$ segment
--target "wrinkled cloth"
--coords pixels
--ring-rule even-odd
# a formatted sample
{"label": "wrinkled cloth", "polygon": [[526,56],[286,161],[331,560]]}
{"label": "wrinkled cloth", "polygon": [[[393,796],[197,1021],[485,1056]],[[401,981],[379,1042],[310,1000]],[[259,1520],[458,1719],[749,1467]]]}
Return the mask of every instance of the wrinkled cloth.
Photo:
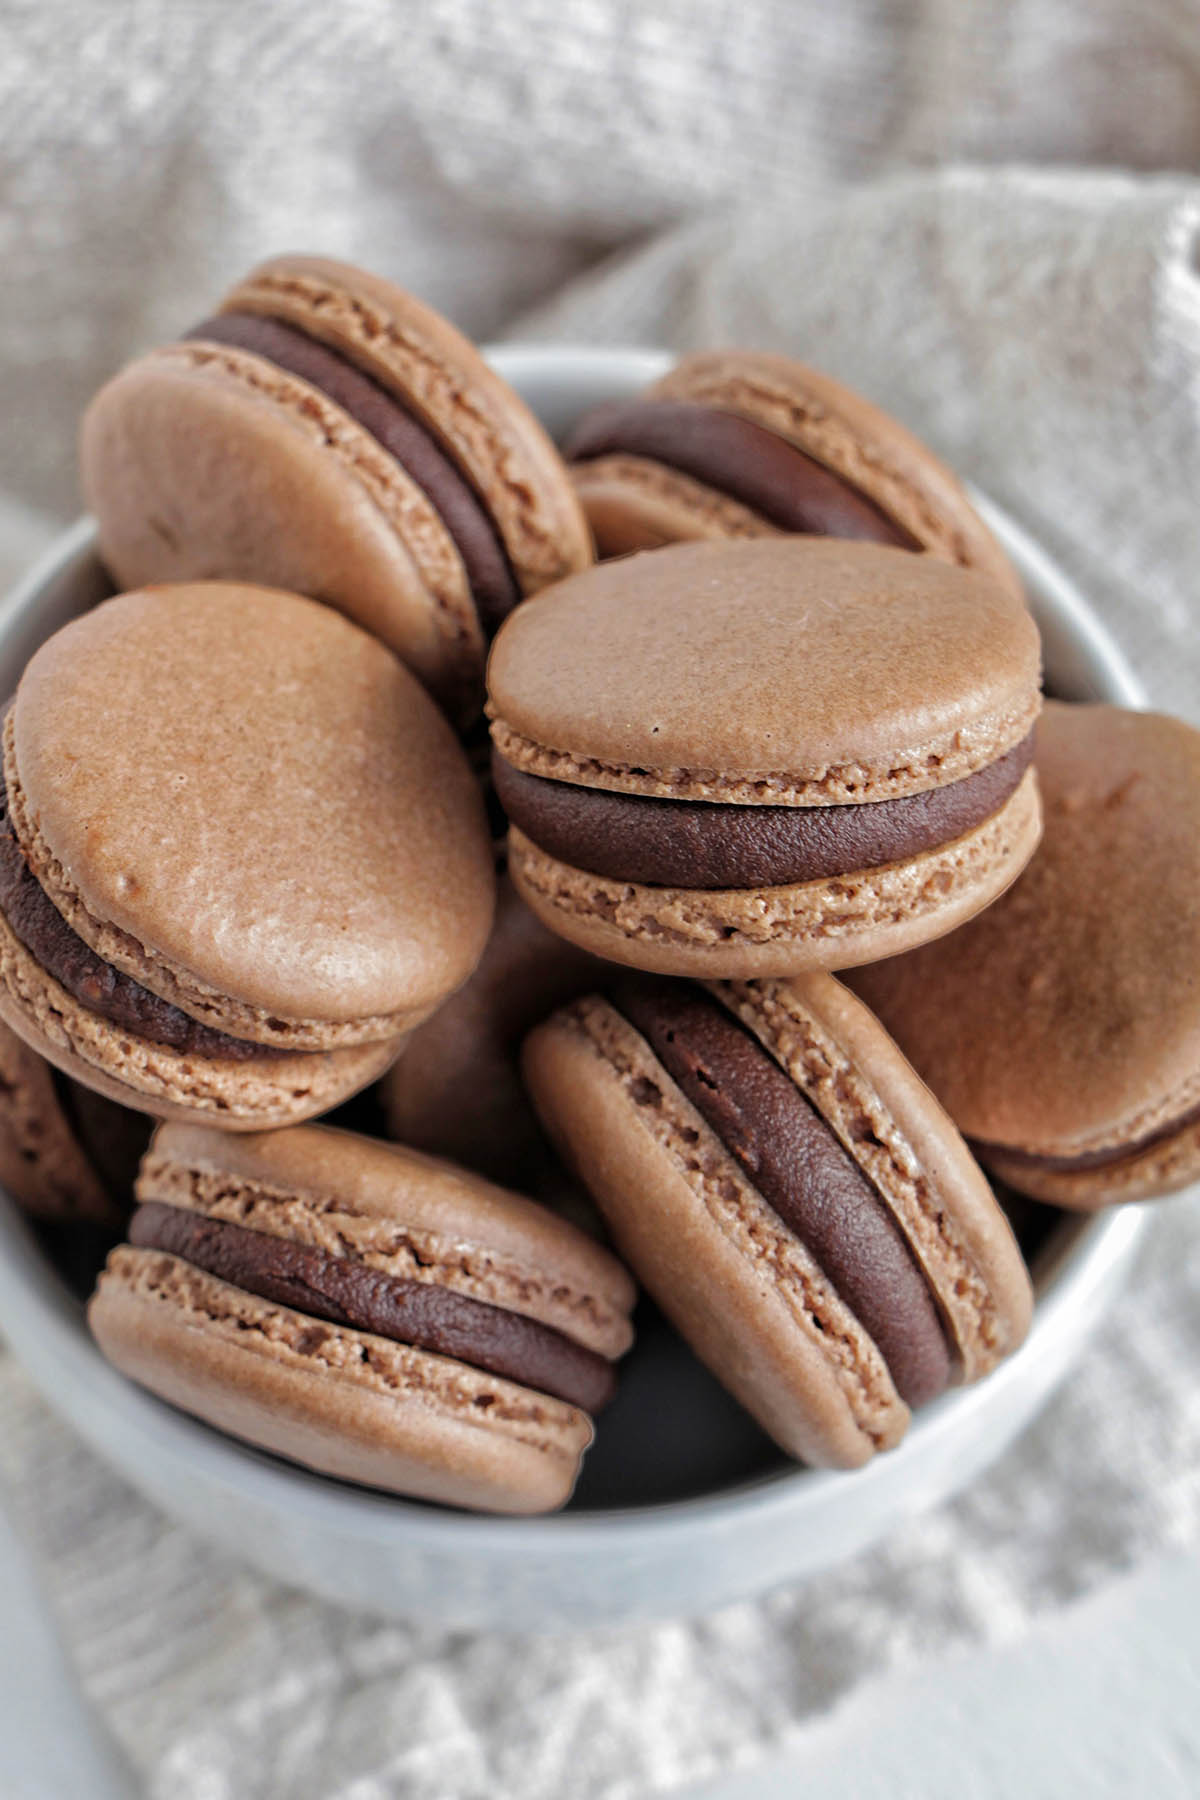
{"label": "wrinkled cloth", "polygon": [[[128,355],[193,323],[246,265],[286,247],[358,259],[416,289],[477,335],[684,346],[723,342],[782,348],[822,365],[891,409],[1017,517],[1075,576],[1130,657],[1156,704],[1200,721],[1196,578],[1200,563],[1200,25],[1183,0],[1132,10],[1121,0],[850,0],[836,8],[785,0],[531,0],[240,6],[221,0],[104,7],[7,0],[0,26],[0,575],[13,576],[74,510],[74,422],[89,392]],[[1200,1195],[1162,1204],[1132,1286],[1041,1420],[965,1494],[825,1577],[691,1622],[525,1642],[359,1619],[263,1581],[162,1517],[84,1450],[29,1386],[11,1356],[0,1357],[0,1471],[47,1570],[83,1680],[158,1800],[635,1800],[749,1762],[865,1680],[961,1642],[1018,1637],[1029,1622],[1157,1550],[1200,1545]]]}

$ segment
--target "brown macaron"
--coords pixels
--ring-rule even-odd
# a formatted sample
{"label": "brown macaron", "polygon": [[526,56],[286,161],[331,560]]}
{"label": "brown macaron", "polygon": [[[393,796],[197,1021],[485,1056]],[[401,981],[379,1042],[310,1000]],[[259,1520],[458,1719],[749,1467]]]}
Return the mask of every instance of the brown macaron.
{"label": "brown macaron", "polygon": [[853,974],[853,986],[873,1006],[992,1172],[1015,1190],[1059,1206],[1084,1209],[1166,1193],[1200,1178],[1200,734],[1177,719],[1107,706],[1048,703],[1037,729],[1035,753],[1045,806],[1045,839],[1023,876],[995,906],[945,940]]}
{"label": "brown macaron", "polygon": [[590,534],[558,452],[529,410],[454,327],[414,297],[377,276],[322,258],[286,255],[263,264],[230,291],[217,312],[183,340],[140,357],[101,389],[84,416],[80,463],[86,501],[98,519],[101,554],[120,586],[215,577],[283,587],[327,601],[390,645],[452,713],[466,717],[479,708],[487,639],[518,599],[592,561]]}
{"label": "brown macaron", "polygon": [[642,395],[597,406],[578,421],[563,447],[602,557],[693,539],[802,533],[891,544],[985,573],[1020,595],[1020,578],[953,473],[896,420],[828,376],[783,355],[718,348],[686,356]]}
{"label": "brown macaron", "polygon": [[0,819],[0,1016],[56,1068],[124,1104],[162,1116],[202,1117],[235,1131],[287,1124],[326,1110],[378,1076],[394,1057],[401,1039],[469,975],[488,938],[495,887],[479,790],[449,726],[409,672],[376,640],[320,604],[272,590],[213,583],[144,590],[105,602],[46,641],[27,667],[4,725],[4,809]]}
{"label": "brown macaron", "polygon": [[110,1100],[60,1074],[4,1024],[0,1023],[0,1184],[28,1215],[68,1226],[81,1224],[116,1228],[129,1215],[136,1167],[151,1135],[153,1121]]}
{"label": "brown macaron", "polygon": [[556,1007],[602,981],[604,964],[548,930],[521,900],[506,877],[500,877],[494,930],[477,969],[463,987],[407,1039],[399,1057],[377,1086],[388,1135],[416,1149],[449,1157],[497,1181],[542,1196],[547,1183],[558,1192],[560,1178],[519,1079],[519,1046],[529,1029]]}
{"label": "brown macaron", "polygon": [[134,1380],[221,1430],[326,1474],[417,1497],[496,1512],[540,1512],[565,1503],[592,1435],[591,1414],[605,1404],[613,1388],[612,1362],[630,1346],[633,1284],[619,1262],[580,1232],[528,1201],[418,1153],[317,1125],[234,1139],[202,1126],[162,1126],[143,1162],[129,1243],[112,1253],[89,1309],[90,1326],[106,1357]]}
{"label": "brown macaron", "polygon": [[599,1204],[621,1254],[700,1357],[787,1452],[811,1464],[853,1468],[902,1439],[913,1409],[953,1384],[982,1377],[1024,1339],[1032,1308],[1030,1283],[1007,1221],[953,1125],[867,1009],[830,975],[815,973],[795,980],[700,984],[626,977],[608,998],[587,996],[532,1032],[522,1057],[527,1082],[545,1124]]}
{"label": "brown macaron", "polygon": [[1039,634],[1021,600],[985,576],[881,545],[781,537],[751,541],[679,545],[596,567],[520,608],[497,636],[488,670],[496,791],[510,821],[509,867],[517,889],[548,926],[591,953],[660,973],[736,978],[843,967],[878,958],[948,931],[996,898],[1030,857],[1041,827],[1030,737],[1039,706]]}

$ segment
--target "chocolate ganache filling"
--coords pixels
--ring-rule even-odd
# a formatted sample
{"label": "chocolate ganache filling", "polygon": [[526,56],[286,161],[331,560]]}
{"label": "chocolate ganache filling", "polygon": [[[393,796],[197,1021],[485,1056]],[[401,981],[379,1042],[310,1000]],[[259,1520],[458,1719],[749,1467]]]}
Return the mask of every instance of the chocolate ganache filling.
{"label": "chocolate ganache filling", "polygon": [[1068,1173],[1108,1167],[1131,1159],[1200,1124],[1200,1104],[1142,1136],[1128,1142],[1077,1154],[1055,1155],[1036,1152],[985,1140],[969,1139],[970,1147],[979,1160],[986,1163],[994,1157],[1033,1171]]}
{"label": "chocolate ganache filling", "polygon": [[819,1113],[752,1034],[697,985],[661,979],[623,978],[614,985],[612,1003],[645,1039],[657,1057],[787,1229],[802,1242],[883,1355],[900,1396],[913,1408],[933,1398],[949,1384],[952,1365],[950,1349],[933,1293],[902,1232],[880,1195]]}
{"label": "chocolate ganache filling", "polygon": [[388,390],[333,349],[292,326],[264,316],[231,312],[208,320],[187,334],[188,339],[219,343],[255,354],[321,391],[368,432],[420,487],[441,517],[461,557],[483,630],[490,637],[520,598],[520,589],[497,531],[480,497],[428,430]]}
{"label": "chocolate ganache filling", "polygon": [[87,1009],[135,1036],[180,1052],[213,1059],[243,1061],[285,1054],[279,1048],[241,1040],[200,1022],[139,984],[135,979],[104,961],[76,934],[41,887],[25,859],[10,818],[6,788],[0,776],[0,908],[12,932],[41,968]]}
{"label": "chocolate ganache filling", "polygon": [[134,1246],[167,1252],[243,1290],[315,1317],[457,1360],[594,1413],[610,1400],[616,1379],[607,1359],[542,1322],[439,1285],[390,1275],[344,1256],[158,1202],[143,1203],[130,1223],[129,1240]]}
{"label": "chocolate ganache filling", "polygon": [[989,819],[1014,792],[1033,756],[1033,734],[981,771],[941,787],[889,800],[815,807],[766,806],[686,801],[612,792],[527,774],[493,751],[493,778],[497,796],[510,821],[546,853],[569,865],[613,880],[707,891],[786,885],[855,873],[912,857],[951,842]]}
{"label": "chocolate ganache filling", "polygon": [[568,461],[581,462],[612,455],[634,455],[674,469],[737,501],[785,532],[872,541],[918,551],[922,545],[858,489],[773,431],[739,415],[687,401],[632,400],[603,403],[587,412],[573,429],[562,452]]}

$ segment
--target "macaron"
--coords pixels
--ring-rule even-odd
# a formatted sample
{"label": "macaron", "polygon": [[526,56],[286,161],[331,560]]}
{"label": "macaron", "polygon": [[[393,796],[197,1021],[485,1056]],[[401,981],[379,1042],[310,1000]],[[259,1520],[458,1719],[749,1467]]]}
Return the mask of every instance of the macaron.
{"label": "macaron", "polygon": [[560,1011],[529,1035],[523,1054],[524,1074],[544,1122],[597,1201],[620,1253],[693,1349],[786,1452],[812,1465],[853,1468],[901,1441],[913,1410],[955,1384],[984,1376],[1023,1340],[1031,1315],[1031,1284],[1008,1224],[954,1126],[866,1008],[831,975],[816,972],[791,980],[697,984],[626,975],[607,997],[591,995]]}
{"label": "macaron", "polygon": [[562,1181],[519,1078],[519,1046],[529,1029],[556,1007],[601,981],[604,964],[545,928],[503,876],[498,884],[495,926],[478,968],[461,989],[407,1039],[399,1058],[381,1079],[377,1090],[388,1135],[417,1149],[451,1158],[504,1184],[544,1197],[547,1184],[557,1193]]}
{"label": "macaron", "polygon": [[1014,568],[951,471],[897,421],[845,386],[792,358],[763,352],[716,349],[687,355],[641,396],[604,403],[582,415],[563,448],[602,557],[686,540],[802,533],[891,544],[986,573],[1018,595],[1022,586]]}
{"label": "macaron", "polygon": [[413,296],[372,274],[326,259],[290,255],[265,262],[231,290],[214,314],[179,341],[136,359],[101,390],[84,416],[80,444],[84,497],[98,521],[101,555],[121,587],[215,577],[278,586],[325,600],[389,644],[449,709],[462,717],[479,710],[487,639],[520,597],[589,564],[593,555],[589,530],[558,452],[528,409],[456,329]]}
{"label": "macaron", "polygon": [[330,1475],[416,1497],[497,1512],[524,1513],[551,1510],[567,1500],[592,1433],[591,1415],[607,1402],[614,1383],[613,1362],[631,1342],[632,1281],[616,1259],[564,1221],[449,1164],[328,1127],[308,1126],[234,1138],[203,1126],[172,1124],[160,1127],[142,1165],[128,1243],[113,1252],[89,1308],[90,1327],[108,1360],[153,1392],[238,1438]]}
{"label": "macaron", "polygon": [[383,1073],[408,1032],[469,975],[488,938],[494,891],[490,846],[478,788],[446,720],[409,672],[376,640],[317,602],[271,590],[217,583],[144,590],[112,599],[55,633],[30,660],[4,724],[4,804],[0,816],[0,1017],[62,1072],[131,1108],[162,1116],[203,1117],[234,1131],[284,1125],[322,1112]]}
{"label": "macaron", "polygon": [[25,1212],[37,1218],[73,1225],[119,1226],[129,1214],[137,1165],[151,1135],[152,1121],[64,1077],[6,1026],[0,1023],[0,1184]]}
{"label": "macaron", "polygon": [[488,669],[495,789],[509,820],[509,869],[519,893],[550,928],[592,953],[653,972],[739,979],[878,959],[949,930],[994,900],[1033,853],[1040,827],[1031,733],[1039,706],[1039,635],[1022,601],[989,577],[886,546],[801,537],[678,545],[595,567],[520,608],[498,634]]}
{"label": "macaron", "polygon": [[853,974],[853,985],[875,1009],[991,1171],[1018,1192],[1064,1207],[1087,1208],[1166,1193],[1200,1178],[1200,734],[1177,719],[1104,706],[1049,703],[1037,729],[1036,758],[1045,804],[1045,839],[1026,872],[998,904],[946,940]]}

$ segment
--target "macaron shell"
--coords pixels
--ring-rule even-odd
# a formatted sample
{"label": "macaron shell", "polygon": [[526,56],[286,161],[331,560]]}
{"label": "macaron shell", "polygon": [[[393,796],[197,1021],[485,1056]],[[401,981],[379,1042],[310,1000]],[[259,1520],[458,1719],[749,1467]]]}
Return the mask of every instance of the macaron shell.
{"label": "macaron shell", "polygon": [[685,357],[650,389],[648,398],[681,399],[737,413],[776,432],[850,482],[938,558],[986,573],[1019,598],[1024,597],[1020,580],[1008,558],[976,512],[960,482],[932,452],[895,419],[831,377],[790,358],[769,353],[717,349]]}
{"label": "macaron shell", "polygon": [[121,588],[204,579],[234,579],[314,595],[340,611],[391,647],[441,700],[460,710],[475,704],[485,645],[460,557],[425,496],[372,436],[319,391],[254,356],[221,346],[190,342],[156,350],[129,365],[100,391],[85,414],[79,443],[85,500],[99,522],[101,556]]}
{"label": "macaron shell", "polygon": [[65,627],[35,653],[18,688],[5,764],[13,823],[34,873],[68,923],[102,957],[184,1010],[239,1037],[309,1050],[395,1036],[424,1016],[467,977],[487,942],[494,896],[491,851],[478,787],[448,724],[412,676],[386,649],[325,606],[273,590],[224,584],[193,584],[120,595]]}
{"label": "macaron shell", "polygon": [[49,1067],[18,1035],[0,1023],[0,1183],[25,1211],[38,1216],[69,1221],[85,1219],[101,1223],[117,1223],[116,1211],[76,1139],[59,1102]]}
{"label": "macaron shell", "polygon": [[574,868],[547,855],[512,826],[509,833],[509,871],[519,894],[548,927],[595,956],[660,974],[739,979],[796,974],[811,968],[842,969],[888,957],[952,930],[987,906],[1010,885],[1036,848],[1042,826],[1036,776],[1031,768],[1002,807],[979,826],[948,845],[907,860],[840,877],[781,887],[750,890],[701,891],[618,882]]}
{"label": "macaron shell", "polygon": [[[1166,716],[1050,702],[1039,725],[1035,753],[1047,817],[1042,847],[1007,896],[959,933],[902,959],[859,971],[851,983],[881,1019],[969,1139],[1041,1156],[1066,1157],[1123,1149],[1187,1116],[1200,1101],[1200,908],[1200,732]],[[1097,1170],[1053,1183],[1056,1192],[1098,1192]],[[1010,1175],[1020,1190],[1040,1195],[1045,1174],[1014,1165]]]}
{"label": "macaron shell", "polygon": [[322,1052],[286,1054],[233,1063],[185,1055],[133,1035],[83,1007],[35,962],[0,916],[0,1017],[40,1056],[73,1079],[120,1104],[157,1117],[189,1119],[208,1115],[227,1133],[294,1124],[328,1110],[379,1077],[396,1055],[396,1039]]}
{"label": "macaron shell", "polygon": [[982,1154],[991,1173],[1018,1192],[1066,1209],[1085,1211],[1165,1196],[1200,1180],[1200,1123],[1194,1122],[1177,1132],[1164,1136],[1142,1151],[1105,1166],[1074,1170],[1040,1168],[990,1149]]}
{"label": "macaron shell", "polygon": [[487,506],[501,536],[523,592],[527,594],[589,564],[594,559],[590,533],[565,468],[549,437],[519,397],[490,369],[473,345],[442,317],[383,278],[328,259],[284,255],[260,266],[226,296],[221,311],[259,312],[288,323],[338,350],[401,400],[450,451]]}
{"label": "macaron shell", "polygon": [[[163,1125],[145,1158],[137,1193],[300,1240],[337,1254],[344,1238],[364,1261],[387,1272],[432,1279],[471,1296],[536,1318],[611,1359],[623,1354],[633,1340],[629,1317],[636,1291],[628,1273],[612,1254],[554,1214],[465,1170],[410,1149],[322,1125],[230,1138],[202,1124]],[[234,1196],[232,1211],[223,1205],[232,1185],[271,1200],[251,1222]]]}
{"label": "macaron shell", "polygon": [[487,673],[494,742],[509,762],[532,773],[606,789],[689,799],[808,805],[871,801],[925,790],[970,775],[1025,738],[1039,711],[1040,646],[1036,627],[1020,600],[984,576],[885,546],[792,536],[746,541],[679,545],[596,567],[517,609],[495,639]]}
{"label": "macaron shell", "polygon": [[599,559],[700,539],[781,535],[777,528],[745,506],[688,475],[643,457],[608,455],[571,465],[572,480],[591,526]]}
{"label": "macaron shell", "polygon": [[524,1074],[546,1126],[592,1191],[630,1264],[693,1348],[781,1446],[794,1456],[820,1466],[856,1467],[901,1438],[909,1416],[874,1345],[800,1245],[749,1182],[637,1033],[607,1002],[591,998],[554,1017],[529,1035],[523,1053]]}
{"label": "macaron shell", "polygon": [[599,981],[601,964],[544,926],[520,898],[506,876],[499,882],[496,922],[482,961],[467,983],[406,1041],[404,1053],[381,1080],[379,1094],[390,1134],[401,1142],[463,1163],[521,1187],[545,1161],[548,1153],[517,1072],[519,1040],[539,1019]]}
{"label": "macaron shell", "polygon": [[219,1429],[323,1473],[423,1499],[500,1512],[525,1513],[553,1510],[568,1498],[592,1432],[589,1418],[571,1406],[452,1361],[270,1304],[165,1254],[122,1247],[112,1254],[89,1308],[89,1324],[105,1356],[130,1378]]}
{"label": "macaron shell", "polygon": [[712,991],[752,1032],[818,1110],[891,1209],[930,1283],[957,1347],[963,1381],[978,1379],[1014,1350],[1027,1334],[1032,1315],[1032,1289],[1015,1237],[984,1176],[953,1123],[867,1007],[834,977],[818,972],[789,981],[713,984]]}

